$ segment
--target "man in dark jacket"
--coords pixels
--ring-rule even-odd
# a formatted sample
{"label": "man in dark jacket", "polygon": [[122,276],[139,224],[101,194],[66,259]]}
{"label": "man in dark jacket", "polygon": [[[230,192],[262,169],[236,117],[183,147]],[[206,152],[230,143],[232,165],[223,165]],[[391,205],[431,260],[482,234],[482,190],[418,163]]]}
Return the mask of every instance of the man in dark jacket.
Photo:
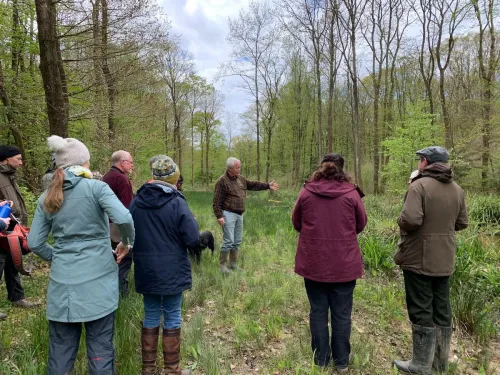
{"label": "man in dark jacket", "polygon": [[238,257],[239,247],[242,241],[243,225],[243,214],[245,211],[246,190],[255,190],[253,191],[268,190],[275,191],[279,189],[279,185],[273,181],[269,183],[265,183],[254,181],[250,181],[240,175],[241,169],[241,161],[231,156],[226,163],[226,173],[219,178],[216,184],[213,203],[213,210],[219,224],[223,229],[223,241],[219,259],[221,272],[226,274],[230,272],[227,266],[228,255],[230,252],[230,268],[234,270],[238,269],[237,263]]}
{"label": "man in dark jacket", "polygon": [[404,235],[399,244],[399,250],[395,257],[395,262],[402,268],[404,276],[407,307],[412,326],[413,338],[413,358],[409,361],[394,361],[395,366],[403,372],[415,374],[432,374],[432,370],[443,372],[447,370],[452,330],[452,320],[449,296],[449,279],[454,270],[456,249],[455,232],[466,228],[468,223],[464,191],[453,180],[451,168],[447,164],[449,155],[447,150],[437,145],[417,151],[419,173],[412,181],[408,189],[403,209],[397,222]]}
{"label": "man in dark jacket", "polygon": [[[112,168],[102,177],[102,181],[107,183],[118,198],[127,209],[131,203],[134,196],[132,185],[128,177],[132,173],[134,165],[132,155],[126,151],[120,150],[112,153]],[[119,285],[120,295],[125,296],[128,292],[128,277],[132,264],[132,253],[131,252],[119,263]],[[120,233],[117,226],[112,223],[110,223],[110,231],[112,247],[114,250],[120,241]]]}
{"label": "man in dark jacket", "polygon": [[153,179],[140,188],[130,207],[135,224],[136,238],[133,253],[135,268],[135,283],[136,291],[144,295],[144,308],[145,314],[142,331],[142,356],[143,362],[142,375],[156,374],[156,362],[160,321],[163,314],[163,340],[164,368],[167,374],[178,375],[190,374],[189,370],[181,370],[179,363],[180,357],[181,304],[183,291],[192,287],[191,264],[186,249],[199,244],[199,232],[198,225],[183,195],[177,190],[176,185],[180,172],[177,166],[170,157],[163,155],[153,157],[150,163]]}
{"label": "man in dark jacket", "polygon": [[[24,225],[28,225],[28,216],[24,200],[17,184],[17,171],[23,164],[21,150],[15,146],[4,145],[0,147],[0,201],[5,200],[12,201],[12,214]],[[24,298],[24,290],[21,284],[19,274],[15,267],[11,255],[4,249],[0,249],[0,278],[5,270],[5,281],[7,289],[8,298],[15,306],[27,308],[37,305],[28,301]],[[0,319],[6,319],[6,314],[0,313]]]}

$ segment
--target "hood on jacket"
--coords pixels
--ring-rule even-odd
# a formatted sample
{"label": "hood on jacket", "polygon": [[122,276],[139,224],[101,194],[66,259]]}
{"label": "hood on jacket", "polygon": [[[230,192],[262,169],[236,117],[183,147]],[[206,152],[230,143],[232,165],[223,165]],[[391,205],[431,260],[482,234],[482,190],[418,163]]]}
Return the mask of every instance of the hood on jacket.
{"label": "hood on jacket", "polygon": [[320,196],[331,198],[336,198],[341,196],[356,189],[356,186],[350,183],[344,182],[340,182],[336,180],[329,180],[321,179],[317,181],[307,182],[304,186],[304,188],[313,193]]}
{"label": "hood on jacket", "polygon": [[452,170],[448,165],[441,163],[433,163],[425,168],[423,172],[416,178],[425,177],[430,177],[435,179],[443,183],[448,183],[452,182],[453,178]]}
{"label": "hood on jacket", "polygon": [[0,164],[0,173],[11,174],[15,174],[17,171],[18,170],[14,168],[7,164]]}
{"label": "hood on jacket", "polygon": [[64,175],[63,190],[69,190],[73,188],[81,182],[84,178],[80,176],[77,176],[71,172],[67,171],[64,171]]}
{"label": "hood on jacket", "polygon": [[162,206],[166,204],[174,198],[179,197],[185,199],[183,195],[172,185],[165,182],[154,180],[145,184],[138,190],[137,195],[135,199],[135,203],[138,207],[145,208],[157,208]]}

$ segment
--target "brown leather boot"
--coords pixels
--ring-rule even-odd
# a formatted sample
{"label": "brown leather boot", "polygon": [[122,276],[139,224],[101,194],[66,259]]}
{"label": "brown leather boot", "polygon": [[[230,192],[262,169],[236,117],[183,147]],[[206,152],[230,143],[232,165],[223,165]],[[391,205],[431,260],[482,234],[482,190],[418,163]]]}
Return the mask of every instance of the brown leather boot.
{"label": "brown leather boot", "polygon": [[159,331],[159,327],[151,328],[144,328],[143,326],[142,331],[142,375],[154,375],[157,373],[156,362],[158,342]]}
{"label": "brown leather boot", "polygon": [[179,327],[178,329],[163,329],[163,345],[164,365],[165,375],[190,375],[192,371],[188,370],[181,370],[180,365],[180,346],[181,342],[180,333],[181,331]]}

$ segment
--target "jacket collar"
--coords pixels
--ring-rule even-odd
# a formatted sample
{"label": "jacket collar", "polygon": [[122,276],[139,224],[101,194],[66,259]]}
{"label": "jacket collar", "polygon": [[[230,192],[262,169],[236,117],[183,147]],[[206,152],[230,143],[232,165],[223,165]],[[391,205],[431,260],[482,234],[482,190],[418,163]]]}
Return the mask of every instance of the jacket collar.
{"label": "jacket collar", "polygon": [[238,177],[238,175],[234,176],[231,176],[227,170],[226,172],[226,176],[231,180],[236,180]]}
{"label": "jacket collar", "polygon": [[0,173],[4,173],[7,174],[12,175],[16,174],[17,170],[13,168],[7,164],[0,164]]}
{"label": "jacket collar", "polygon": [[112,170],[117,171],[122,174],[126,174],[124,172],[117,167],[116,166],[112,166],[111,169]]}
{"label": "jacket collar", "polygon": [[154,180],[154,179],[147,182],[168,187],[174,190],[177,190],[176,186],[164,181],[158,180]]}

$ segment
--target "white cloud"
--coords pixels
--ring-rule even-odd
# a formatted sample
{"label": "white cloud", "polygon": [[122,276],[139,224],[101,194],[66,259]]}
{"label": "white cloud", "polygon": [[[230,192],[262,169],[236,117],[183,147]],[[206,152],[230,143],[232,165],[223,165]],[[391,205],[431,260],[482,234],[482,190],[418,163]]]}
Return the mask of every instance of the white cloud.
{"label": "white cloud", "polygon": [[[236,17],[241,9],[247,7],[250,0],[178,0],[172,1],[162,0],[161,3],[172,25],[172,33],[181,35],[182,47],[193,54],[198,74],[204,77],[225,95],[225,110],[238,114],[246,111],[252,98],[237,88],[237,80],[233,78],[213,83],[219,65],[229,60],[232,47],[225,41],[228,34],[228,17]],[[240,129],[234,129],[235,133]]]}

